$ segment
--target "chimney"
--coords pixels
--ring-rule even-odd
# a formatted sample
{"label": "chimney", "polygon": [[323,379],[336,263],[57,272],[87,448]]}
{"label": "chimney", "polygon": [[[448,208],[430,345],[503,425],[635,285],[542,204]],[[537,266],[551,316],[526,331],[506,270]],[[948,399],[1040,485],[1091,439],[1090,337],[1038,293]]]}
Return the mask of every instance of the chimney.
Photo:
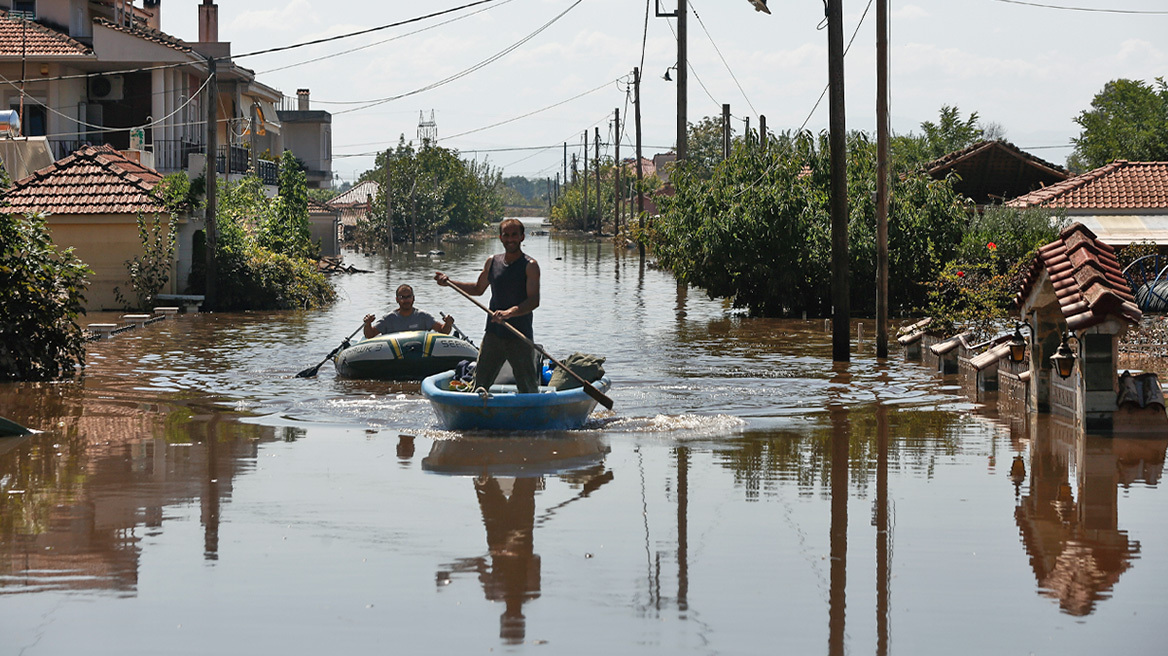
{"label": "chimney", "polygon": [[218,18],[217,5],[211,0],[204,0],[199,7],[199,42],[204,43],[213,43],[219,41],[218,34]]}
{"label": "chimney", "polygon": [[160,9],[161,0],[144,0],[144,8],[148,14],[146,22],[150,29],[161,31]]}
{"label": "chimney", "polygon": [[298,111],[309,111],[310,106],[309,99],[309,89],[305,88],[297,89],[298,105]]}

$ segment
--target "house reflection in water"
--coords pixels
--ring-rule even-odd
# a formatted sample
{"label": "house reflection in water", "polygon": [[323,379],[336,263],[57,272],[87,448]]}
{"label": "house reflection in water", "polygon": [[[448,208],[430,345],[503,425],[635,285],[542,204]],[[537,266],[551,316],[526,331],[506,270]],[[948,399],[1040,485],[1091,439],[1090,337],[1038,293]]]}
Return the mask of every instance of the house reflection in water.
{"label": "house reflection in water", "polygon": [[1164,466],[1168,438],[1121,438],[1084,434],[1060,418],[1034,417],[1030,429],[1029,479],[1015,509],[1016,520],[1042,595],[1056,599],[1063,611],[1079,617],[1093,613],[1098,602],[1106,598],[1140,552],[1140,544],[1120,528],[1118,512],[1118,488],[1142,482],[1150,486],[1158,485]]}
{"label": "house reflection in water", "polygon": [[[476,573],[488,601],[503,602],[504,610],[500,618],[500,636],[507,645],[523,644],[526,636],[526,620],[521,609],[524,603],[541,595],[541,557],[534,552],[534,529],[555,515],[560,508],[584,498],[612,479],[613,475],[600,461],[608,449],[597,436],[574,436],[562,439],[489,438],[436,441],[429,456],[423,460],[423,469],[444,474],[471,475],[478,470],[474,486],[486,533],[488,555],[465,558],[443,565],[435,577],[439,586],[449,584],[456,573]],[[536,518],[536,491],[544,489],[547,476],[553,474],[579,491],[575,496],[547,509]]]}
{"label": "house reflection in water", "polygon": [[58,429],[29,439],[5,455],[0,468],[0,478],[8,481],[9,494],[0,495],[0,587],[12,592],[107,590],[130,596],[136,595],[142,540],[161,530],[168,506],[198,502],[204,534],[204,559],[218,558],[219,508],[222,500],[230,497],[234,478],[243,463],[253,462],[259,439],[273,439],[274,429],[215,420],[200,420],[187,409],[140,408],[135,404],[89,404],[83,409],[67,406],[41,408]]}

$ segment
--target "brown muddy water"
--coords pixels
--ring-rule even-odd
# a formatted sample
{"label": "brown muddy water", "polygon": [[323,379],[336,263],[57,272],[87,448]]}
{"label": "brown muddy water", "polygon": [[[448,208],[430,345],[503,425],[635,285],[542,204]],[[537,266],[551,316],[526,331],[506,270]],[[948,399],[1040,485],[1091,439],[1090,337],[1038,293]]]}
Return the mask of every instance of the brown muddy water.
{"label": "brown muddy water", "polygon": [[605,243],[531,235],[526,249],[542,263],[544,299],[536,319],[536,338],[557,357],[579,351],[606,356],[616,411],[596,413],[584,430],[537,436],[456,434],[440,431],[417,385],[341,381],[327,363],[315,379],[295,379],[359,326],[363,313],[391,308],[394,285],[413,282],[421,310],[451,312],[465,333],[481,335],[481,311],[427,280],[435,268],[471,279],[498,242],[443,244],[444,255],[349,256],[350,263],[376,272],[340,278],[341,302],[320,312],[182,316],[92,344],[82,383],[0,385],[0,414],[43,432],[28,438],[0,438],[0,655],[89,654],[555,653],[738,654],[1163,654],[1168,613],[1168,499],[1160,485],[1168,439],[1123,440],[1081,435],[1047,420],[997,416],[992,395],[978,401],[917,364],[875,360],[870,321],[849,365],[834,365],[823,320],[749,320]]}

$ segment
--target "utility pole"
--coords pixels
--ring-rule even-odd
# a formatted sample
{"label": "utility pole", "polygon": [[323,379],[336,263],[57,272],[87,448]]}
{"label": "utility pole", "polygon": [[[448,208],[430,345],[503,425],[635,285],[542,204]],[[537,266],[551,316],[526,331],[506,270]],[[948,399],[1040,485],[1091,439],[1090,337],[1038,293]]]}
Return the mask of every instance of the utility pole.
{"label": "utility pole", "polygon": [[387,246],[391,254],[394,248],[393,229],[393,217],[391,200],[390,155],[392,151],[387,149],[384,165],[385,175],[385,186],[384,191],[387,234]]}
{"label": "utility pole", "polygon": [[850,362],[850,307],[848,237],[848,207],[846,169],[846,127],[844,97],[844,64],[843,55],[842,0],[827,0],[829,76],[829,135],[831,186],[830,205],[832,247],[831,268],[831,280],[833,311],[833,361]]}
{"label": "utility pole", "polygon": [[876,78],[877,82],[877,156],[876,213],[877,223],[876,348],[878,358],[888,358],[888,304],[889,263],[888,240],[889,180],[889,158],[890,142],[889,138],[888,59],[888,0],[876,0],[877,58]]}
{"label": "utility pole", "polygon": [[[634,72],[635,137],[636,161],[635,165],[637,186],[637,207],[639,226],[642,236],[644,229],[644,200],[642,188],[643,175],[642,166],[642,136],[640,90],[640,72],[639,67],[635,67]],[[644,258],[646,252],[643,236],[639,240],[639,257]]]}
{"label": "utility pole", "polygon": [[566,140],[563,145],[563,178],[565,186],[569,183],[568,173],[568,148]]}
{"label": "utility pole", "polygon": [[767,136],[766,119],[765,115],[759,115],[759,144],[760,148],[765,148]]}
{"label": "utility pole", "polygon": [[588,229],[589,209],[588,182],[588,133],[586,129],[583,134],[584,141],[583,158],[583,180],[584,184],[583,195],[583,206],[584,208],[582,229],[586,231]]}
{"label": "utility pole", "polygon": [[598,125],[595,129],[594,149],[595,151],[595,175],[596,181],[597,213],[597,235],[601,234],[603,230],[601,193],[600,176],[600,138],[599,129]]}
{"label": "utility pole", "polygon": [[622,192],[621,194],[621,176],[620,143],[620,109],[615,107],[614,112],[614,230],[614,235],[619,234],[620,230],[621,208]]}
{"label": "utility pole", "polygon": [[722,122],[723,160],[728,159],[730,154],[730,135],[731,131],[730,118],[730,104],[722,104]]}
{"label": "utility pole", "polygon": [[550,218],[553,203],[551,177],[545,177],[546,191],[547,198],[548,202],[548,214]]}
{"label": "utility pole", "polygon": [[687,0],[678,0],[677,19],[678,54],[677,71],[677,161],[679,164],[687,158],[688,150],[687,93],[688,68],[687,59]]}
{"label": "utility pole", "polygon": [[217,151],[218,147],[217,132],[218,110],[217,73],[215,57],[207,57],[208,69],[206,131],[206,162],[205,185],[206,191],[205,224],[205,271],[204,308],[214,311],[217,300],[217,244],[218,240],[217,217]]}
{"label": "utility pole", "polygon": [[250,141],[249,145],[250,165],[250,170],[253,175],[258,175],[258,144],[257,140],[258,136],[258,106],[254,101],[250,107]]}

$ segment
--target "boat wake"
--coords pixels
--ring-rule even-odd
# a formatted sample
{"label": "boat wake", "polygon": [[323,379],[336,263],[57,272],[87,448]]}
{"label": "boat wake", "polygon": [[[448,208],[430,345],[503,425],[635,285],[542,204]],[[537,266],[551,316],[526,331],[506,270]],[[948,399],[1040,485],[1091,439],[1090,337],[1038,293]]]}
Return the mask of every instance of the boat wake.
{"label": "boat wake", "polygon": [[594,414],[584,428],[592,428],[639,433],[688,433],[696,437],[706,437],[736,432],[747,425],[746,421],[738,417],[723,414],[711,415],[686,414],[670,415],[660,414],[649,417],[598,417]]}

